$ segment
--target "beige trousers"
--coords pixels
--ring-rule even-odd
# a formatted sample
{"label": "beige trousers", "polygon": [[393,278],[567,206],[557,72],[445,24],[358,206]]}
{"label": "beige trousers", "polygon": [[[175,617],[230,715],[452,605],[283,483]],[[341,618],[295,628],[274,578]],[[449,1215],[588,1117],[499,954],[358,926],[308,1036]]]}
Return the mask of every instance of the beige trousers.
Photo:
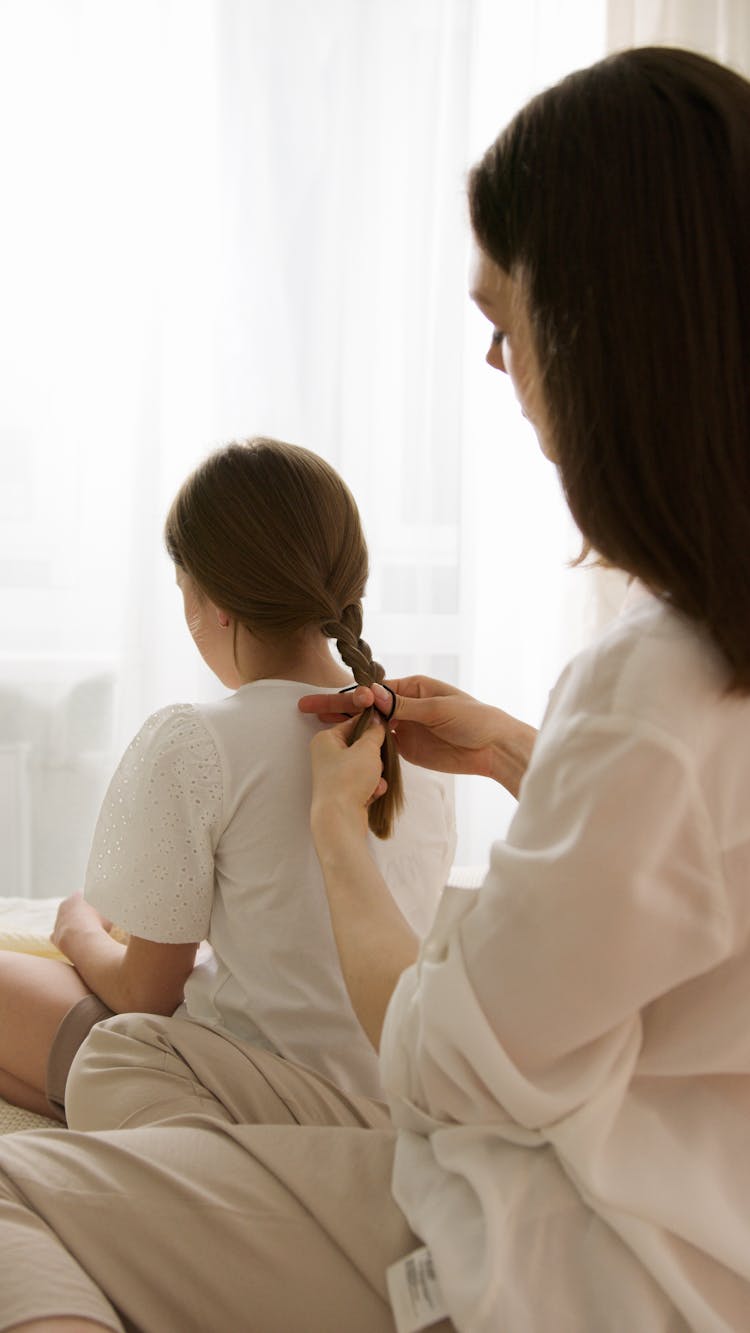
{"label": "beige trousers", "polygon": [[[394,1327],[386,1294],[385,1268],[419,1244],[393,1201],[389,1189],[395,1140],[384,1106],[364,1098],[346,1097],[317,1074],[190,1022],[126,1014],[96,1027],[72,1063],[66,1102],[70,1129],[8,1135],[0,1143],[0,1329],[54,1314],[94,1319],[112,1329],[153,1333],[391,1333]],[[445,1320],[433,1326],[434,1333],[445,1333],[453,1327]]]}

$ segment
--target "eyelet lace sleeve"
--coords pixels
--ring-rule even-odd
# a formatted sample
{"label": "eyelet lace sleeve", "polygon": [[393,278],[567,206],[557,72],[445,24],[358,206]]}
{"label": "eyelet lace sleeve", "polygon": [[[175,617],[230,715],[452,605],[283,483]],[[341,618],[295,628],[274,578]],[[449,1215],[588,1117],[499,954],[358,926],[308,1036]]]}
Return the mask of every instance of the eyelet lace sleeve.
{"label": "eyelet lace sleeve", "polygon": [[207,936],[214,891],[214,853],[220,830],[223,791],[221,765],[215,741],[192,705],[174,705],[152,714],[125,752],[108,789],[97,822],[85,880],[85,897],[106,917],[129,932],[157,942],[185,943],[203,940]]}

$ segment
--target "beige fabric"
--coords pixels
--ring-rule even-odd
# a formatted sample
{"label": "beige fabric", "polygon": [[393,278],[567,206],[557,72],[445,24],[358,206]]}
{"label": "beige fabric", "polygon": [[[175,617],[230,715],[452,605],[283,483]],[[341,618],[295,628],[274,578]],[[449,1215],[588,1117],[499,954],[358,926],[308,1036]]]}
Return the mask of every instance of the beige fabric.
{"label": "beige fabric", "polygon": [[91,1030],[97,1023],[113,1016],[113,1012],[95,995],[91,994],[86,996],[71,1008],[62,1020],[55,1035],[48,1059],[46,1074],[46,1093],[52,1115],[65,1124],[65,1088],[71,1063],[79,1048]]}
{"label": "beige fabric", "polygon": [[[320,1076],[190,1022],[127,1014],[96,1027],[72,1065],[67,1097],[70,1130],[21,1135],[0,1142],[0,1330],[53,1313],[98,1319],[111,1329],[163,1333],[394,1333],[385,1287],[385,1268],[418,1244],[391,1197],[389,1187],[395,1138],[383,1106],[364,1098],[346,1097]],[[433,1329],[444,1333],[452,1327],[444,1320]],[[123,1123],[129,1128],[90,1131]]]}
{"label": "beige fabric", "polygon": [[346,1125],[393,1131],[386,1105],[364,1097],[343,1093],[321,1075],[233,1037],[193,1021],[142,1014],[119,1015],[95,1028],[73,1061],[65,1100],[70,1129],[97,1130],[150,1125],[188,1116],[207,1116],[231,1124]]}

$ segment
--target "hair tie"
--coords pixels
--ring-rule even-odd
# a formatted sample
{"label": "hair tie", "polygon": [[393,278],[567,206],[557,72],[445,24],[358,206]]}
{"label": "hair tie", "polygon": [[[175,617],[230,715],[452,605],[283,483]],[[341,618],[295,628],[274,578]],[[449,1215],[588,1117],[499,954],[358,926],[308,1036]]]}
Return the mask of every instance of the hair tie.
{"label": "hair tie", "polygon": [[[394,691],[384,683],[380,682],[382,688],[386,690],[391,696],[391,706],[387,715],[382,714],[385,722],[389,722],[393,717],[396,707],[397,697]],[[342,688],[337,692],[344,693],[353,691],[360,687],[358,683]]]}

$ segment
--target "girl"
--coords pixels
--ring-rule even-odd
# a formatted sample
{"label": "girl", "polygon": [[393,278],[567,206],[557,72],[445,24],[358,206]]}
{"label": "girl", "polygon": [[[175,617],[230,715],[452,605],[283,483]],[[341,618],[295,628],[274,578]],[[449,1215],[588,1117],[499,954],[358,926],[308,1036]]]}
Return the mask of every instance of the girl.
{"label": "girl", "polygon": [[[64,1085],[48,1086],[47,1056],[59,1023],[62,1043],[70,1051],[95,1022],[115,1011],[177,1012],[298,1060],[352,1090],[379,1095],[376,1057],[354,1017],[339,968],[323,885],[309,830],[310,785],[309,740],[317,725],[299,714],[295,703],[312,685],[333,691],[382,679],[383,672],[361,635],[367,552],[356,504],[335,469],[306,449],[259,438],[214,452],[184,483],[168,514],[165,534],[191,635],[207,664],[231,693],[217,704],[168,706],[149,718],[121,760],[99,814],[84,891],[61,905],[53,939],[74,965],[9,953],[0,955],[0,1094],[19,1105],[63,1118]],[[387,789],[370,807],[373,852],[404,915],[419,934],[425,933],[452,860],[452,810],[444,785],[399,759],[389,735],[384,748]],[[107,933],[112,920],[130,936],[124,945]],[[194,967],[198,944],[208,939],[211,952]],[[333,639],[346,669],[329,651]]]}

